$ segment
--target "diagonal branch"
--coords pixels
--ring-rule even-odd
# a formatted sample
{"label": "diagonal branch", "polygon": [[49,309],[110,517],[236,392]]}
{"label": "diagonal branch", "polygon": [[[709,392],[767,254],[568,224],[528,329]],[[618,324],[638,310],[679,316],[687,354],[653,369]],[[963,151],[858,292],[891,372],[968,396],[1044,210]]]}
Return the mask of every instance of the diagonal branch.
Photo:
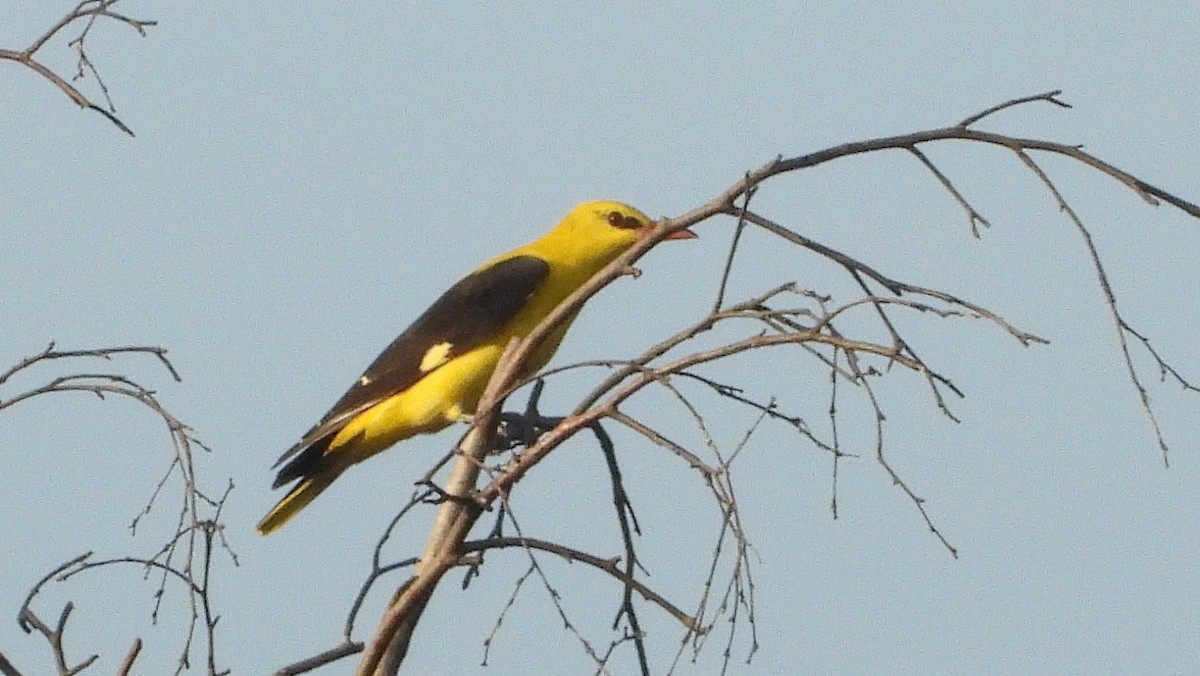
{"label": "diagonal branch", "polygon": [[[116,116],[116,110],[108,91],[97,69],[85,51],[85,40],[98,19],[102,17],[131,27],[142,36],[146,36],[146,28],[157,25],[157,21],[137,19],[110,10],[120,0],[81,0],[77,5],[37,38],[25,50],[0,49],[0,59],[13,61],[30,69],[53,84],[81,108],[97,111],[125,133],[134,136],[134,132]],[[69,44],[77,53],[76,73],[71,80],[83,79],[85,70],[95,78],[107,105],[101,106],[93,102],[77,88],[53,70],[35,58],[38,51],[61,32],[78,21],[84,21],[84,28]]]}
{"label": "diagonal branch", "polygon": [[540,550],[557,555],[568,561],[584,563],[611,576],[666,612],[687,628],[696,631],[700,630],[693,618],[618,565],[619,558],[604,558],[556,543],[529,537],[498,537],[481,540],[465,541],[462,546],[463,553],[474,552],[514,547],[519,547]]}
{"label": "diagonal branch", "polygon": [[[800,347],[829,367],[835,389],[841,381],[863,388],[875,414],[875,453],[877,460],[918,509],[927,526],[951,553],[957,553],[934,524],[921,499],[889,464],[883,452],[883,411],[869,381],[880,374],[871,356],[884,361],[884,372],[896,365],[925,377],[939,405],[952,418],[942,399],[941,388],[960,394],[951,381],[930,368],[905,340],[890,317],[901,309],[983,319],[1003,329],[1025,346],[1047,341],[1019,328],[988,309],[944,291],[919,286],[889,277],[863,262],[821,244],[748,209],[745,201],[768,179],[846,157],[895,149],[915,157],[965,211],[974,232],[989,222],[921,149],[928,144],[952,141],[997,146],[1016,153],[1048,186],[1079,228],[1083,226],[1030,158],[1035,151],[1066,157],[1114,179],[1151,206],[1164,202],[1194,217],[1200,217],[1200,206],[1148,183],[1075,146],[1040,139],[1009,136],[975,129],[972,125],[1010,108],[1038,101],[1067,109],[1056,91],[1006,101],[946,127],[849,143],[786,159],[781,156],[744,175],[715,198],[675,218],[659,220],[649,237],[641,240],[573,293],[523,340],[511,343],[490,381],[467,439],[463,442],[427,545],[412,576],[401,586],[364,651],[358,675],[375,676],[397,673],[418,620],[445,571],[460,563],[468,533],[484,509],[506,499],[517,483],[564,441],[610,417],[688,458],[697,469],[708,467],[699,457],[621,411],[622,404],[645,388],[704,364],[767,348]],[[830,310],[826,300],[808,292],[814,308],[772,309],[766,304],[781,294],[798,292],[794,284],[782,285],[755,300],[725,308],[721,290],[715,308],[692,326],[654,346],[635,359],[609,363],[616,368],[561,422],[505,465],[483,488],[475,490],[498,410],[507,395],[527,381],[520,378],[523,362],[548,334],[577,312],[584,302],[620,276],[666,235],[720,215],[736,217],[739,230],[749,223],[842,265],[866,295]],[[758,322],[760,333],[667,359],[666,355],[722,321],[747,319]],[[857,308],[872,308],[893,344],[854,339],[835,328],[834,320]],[[1132,370],[1124,331],[1140,339],[1156,359],[1161,373],[1186,383],[1140,334],[1127,327],[1117,314],[1126,362]],[[731,487],[722,485],[724,465],[700,474],[731,500]],[[731,581],[730,594],[739,594],[743,583],[752,585],[747,568],[746,577]],[[834,429],[834,461],[847,454],[841,447]],[[761,419],[770,416],[771,405],[759,407]],[[723,290],[732,263],[727,263],[720,286]],[[830,415],[836,419],[836,394],[830,403]],[[872,283],[882,286],[886,293],[872,291]],[[1134,372],[1134,384],[1141,389],[1141,381]]]}

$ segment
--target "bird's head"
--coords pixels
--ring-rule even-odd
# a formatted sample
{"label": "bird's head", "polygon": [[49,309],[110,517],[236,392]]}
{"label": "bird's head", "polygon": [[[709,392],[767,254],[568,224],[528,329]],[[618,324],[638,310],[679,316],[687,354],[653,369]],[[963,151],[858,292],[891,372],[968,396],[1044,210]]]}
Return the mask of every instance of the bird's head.
{"label": "bird's head", "polygon": [[[589,249],[609,259],[614,258],[634,244],[638,239],[647,235],[653,229],[653,221],[642,212],[628,205],[613,201],[592,201],[577,205],[563,220],[554,231],[562,241]],[[690,239],[698,237],[691,231],[684,229],[670,234],[666,239]]]}

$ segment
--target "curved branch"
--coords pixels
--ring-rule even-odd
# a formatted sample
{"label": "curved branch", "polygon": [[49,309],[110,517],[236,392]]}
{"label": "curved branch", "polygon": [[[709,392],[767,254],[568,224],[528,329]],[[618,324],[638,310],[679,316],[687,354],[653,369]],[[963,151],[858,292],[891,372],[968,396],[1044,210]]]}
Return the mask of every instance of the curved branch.
{"label": "curved branch", "polygon": [[[0,49],[0,59],[13,61],[30,69],[53,84],[65,94],[78,106],[98,112],[125,133],[134,136],[134,132],[118,118],[107,88],[94,64],[85,52],[85,40],[97,19],[102,17],[130,26],[142,36],[146,36],[146,28],[157,25],[157,21],[136,19],[111,11],[111,7],[118,0],[81,0],[72,10],[67,13],[23,50]],[[108,106],[103,107],[94,103],[74,86],[35,58],[36,53],[48,42],[69,26],[79,20],[86,21],[81,33],[69,43],[77,53],[76,73],[72,80],[82,79],[85,70],[95,78]]]}
{"label": "curved branch", "polygon": [[539,550],[554,554],[570,562],[581,562],[605,573],[636,591],[646,600],[657,605],[688,629],[694,631],[699,631],[699,627],[693,618],[653,590],[618,566],[619,557],[605,558],[559,544],[535,538],[523,537],[496,537],[483,540],[465,541],[461,547],[463,553],[475,552],[516,547]]}
{"label": "curved branch", "polygon": [[[219,497],[210,497],[198,485],[193,455],[195,448],[208,450],[187,425],[165,408],[154,391],[119,373],[80,372],[48,379],[45,383],[0,400],[0,412],[36,397],[65,392],[82,392],[104,399],[110,395],[132,399],[149,410],[166,425],[174,453],[166,471],[143,508],[129,526],[135,536],[141,518],[150,512],[172,476],[180,477],[180,499],[175,527],[166,541],[150,556],[126,556],[85,563],[91,552],[61,565],[33,586],[22,608],[22,617],[33,616],[29,605],[51,577],[63,582],[81,572],[120,563],[136,564],[159,578],[151,620],[157,621],[168,579],[176,579],[187,585],[191,616],[178,663],[179,672],[189,667],[191,650],[198,631],[203,632],[209,672],[216,673],[215,654],[217,616],[209,597],[214,547],[222,547],[236,566],[237,558],[226,540],[220,519],[223,506],[233,486],[231,481]],[[128,346],[83,350],[57,350],[53,341],[45,349],[21,360],[0,374],[0,387],[11,384],[14,377],[29,374],[39,366],[62,360],[95,359],[111,361],[117,357],[151,355],[176,382],[181,376],[168,359],[164,348],[149,346]],[[137,654],[131,650],[130,665]]]}
{"label": "curved branch", "polygon": [[[952,140],[998,146],[1014,152],[1025,162],[1032,151],[1054,154],[1079,162],[1121,183],[1150,205],[1165,202],[1194,217],[1200,217],[1200,206],[1148,183],[1075,146],[1040,139],[1015,137],[975,129],[971,126],[1003,110],[1035,101],[1068,108],[1055,91],[1004,102],[968,117],[953,126],[849,143],[786,159],[781,156],[748,173],[710,201],[679,216],[658,221],[649,237],[645,237],[569,296],[524,339],[508,347],[479,404],[473,426],[462,446],[444,500],[415,573],[398,591],[367,647],[358,671],[359,676],[393,674],[399,667],[416,623],[443,574],[460,561],[467,534],[485,508],[506,497],[516,483],[566,439],[606,417],[632,421],[618,409],[623,402],[652,383],[699,365],[752,350],[785,345],[800,346],[821,359],[830,369],[834,388],[840,378],[863,387],[876,415],[876,458],[919,510],[927,525],[951,553],[955,552],[930,519],[921,498],[910,489],[883,456],[882,412],[868,379],[880,372],[859,360],[871,354],[925,376],[940,407],[947,413],[939,387],[959,391],[918,357],[889,319],[891,308],[900,307],[947,316],[971,316],[991,321],[1025,345],[1047,341],[1020,329],[985,308],[948,293],[898,281],[849,256],[811,240],[737,204],[771,178],[846,157],[886,150],[901,150],[917,158],[965,211],[974,233],[989,223],[920,148],[927,144]],[[796,288],[784,284],[758,300],[723,309],[721,295],[714,311],[688,329],[647,350],[642,356],[624,363],[598,385],[571,414],[503,468],[487,485],[473,494],[498,411],[506,396],[526,381],[520,378],[523,363],[544,337],[576,313],[586,300],[624,273],[651,248],[674,231],[694,226],[717,215],[735,216],[740,224],[751,223],[842,265],[866,295],[831,312],[823,307],[826,301],[808,291],[821,310],[773,310],[764,306],[768,299]],[[676,358],[654,367],[651,363],[722,320],[747,317],[768,326],[768,332]],[[837,332],[832,323],[839,315],[859,306],[873,307],[891,337],[893,345],[852,339]],[[899,298],[903,294],[918,295],[945,304],[945,308]],[[873,294],[868,280],[878,283],[896,298]],[[834,434],[835,463],[844,454]],[[1159,358],[1160,372],[1177,373]]]}

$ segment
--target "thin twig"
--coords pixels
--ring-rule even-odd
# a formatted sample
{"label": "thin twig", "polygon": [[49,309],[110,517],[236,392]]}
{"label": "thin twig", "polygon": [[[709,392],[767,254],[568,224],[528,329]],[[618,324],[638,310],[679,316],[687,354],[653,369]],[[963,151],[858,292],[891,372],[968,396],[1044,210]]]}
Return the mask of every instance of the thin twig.
{"label": "thin twig", "polygon": [[[690,327],[652,347],[633,360],[609,361],[613,371],[560,423],[514,457],[472,497],[450,486],[445,493],[458,499],[444,501],[417,571],[399,590],[364,655],[360,676],[390,674],[398,669],[413,628],[445,570],[462,563],[464,537],[486,506],[506,502],[515,485],[564,441],[610,417],[684,458],[697,470],[725,508],[725,524],[715,549],[713,567],[729,545],[734,547],[735,574],[719,593],[711,570],[696,621],[702,630],[710,593],[719,607],[715,617],[725,612],[754,614],[744,595],[753,588],[745,543],[726,469],[741,448],[714,468],[690,450],[620,410],[623,403],[653,384],[662,384],[681,397],[666,381],[673,375],[691,372],[697,366],[768,348],[800,347],[827,367],[832,378],[829,414],[832,418],[835,483],[838,460],[847,453],[839,445],[837,400],[845,383],[860,389],[874,413],[876,461],[915,506],[928,528],[953,556],[958,553],[935,524],[923,501],[886,459],[883,429],[884,412],[871,381],[898,366],[924,376],[938,407],[953,419],[942,392],[963,393],[922,359],[891,319],[903,309],[946,317],[974,317],[992,323],[1026,346],[1047,341],[1018,327],[988,309],[947,292],[903,282],[841,252],[827,247],[746,208],[746,198],[772,177],[852,156],[897,149],[916,157],[966,213],[974,233],[989,222],[923,150],[929,144],[953,141],[996,146],[1015,152],[1027,163],[1032,152],[1043,152],[1079,162],[1119,182],[1149,204],[1164,202],[1200,218],[1200,206],[1148,183],[1074,146],[1040,139],[1015,137],[972,128],[991,115],[1028,103],[1041,102],[1066,108],[1057,91],[1009,100],[968,117],[953,126],[849,143],[786,159],[779,157],[748,173],[709,202],[679,216],[657,222],[650,236],[640,241],[572,294],[523,340],[507,350],[476,413],[473,435],[455,469],[469,463],[471,482],[458,486],[471,491],[483,465],[482,457],[466,458],[491,446],[479,442],[492,434],[494,417],[506,395],[532,378],[521,378],[523,362],[548,334],[575,314],[586,300],[630,269],[641,256],[669,234],[722,214],[737,217],[740,228],[750,223],[843,266],[865,295],[832,308],[828,299],[811,293],[808,307],[779,309],[767,306],[780,294],[799,293],[795,284],[779,286],[757,302],[726,307],[724,295],[735,254],[732,246],[718,284],[716,308]],[[749,320],[758,323],[760,332],[712,347],[688,349],[688,343],[720,322]],[[842,335],[840,318],[858,308],[871,308],[892,344]],[[1187,384],[1147,341],[1142,340],[1163,374]],[[774,418],[771,405],[761,405],[759,419]],[[602,669],[613,647],[604,656],[592,653]],[[696,649],[707,634],[693,633]],[[533,558],[534,569],[554,593]],[[617,641],[638,640],[636,632]],[[1123,342],[1127,326],[1118,321]],[[637,559],[627,550],[627,566]],[[689,402],[694,418],[703,419]],[[836,483],[832,505],[836,514]],[[527,550],[529,539],[519,538]]]}
{"label": "thin twig", "polygon": [[[94,64],[88,56],[84,44],[86,38],[100,16],[134,28],[142,37],[146,36],[146,28],[157,25],[157,21],[137,19],[111,11],[110,7],[118,0],[82,0],[77,5],[37,38],[25,50],[0,49],[0,59],[13,61],[30,69],[53,84],[81,108],[97,111],[125,133],[134,136],[133,131],[116,116],[114,106],[108,90]],[[78,36],[68,43],[77,54],[75,80],[82,79],[85,70],[95,78],[108,107],[95,104],[77,88],[34,57],[36,53],[48,42],[66,28],[79,20],[84,20],[84,27]]]}
{"label": "thin twig", "polygon": [[529,537],[502,537],[483,540],[465,541],[462,547],[464,553],[477,552],[495,549],[519,547],[541,550],[559,556],[568,561],[580,562],[593,567],[609,575],[635,591],[647,601],[658,606],[687,628],[694,630],[698,629],[693,618],[648,586],[628,574],[617,565],[621,558],[605,558],[594,555],[556,543]]}
{"label": "thin twig", "polygon": [[1062,90],[1054,90],[1040,94],[1012,99],[996,105],[970,116],[959,122],[957,126],[965,128],[989,116],[1006,109],[1032,102],[1046,102],[1065,109],[1071,109],[1071,105],[1056,98],[1062,94]]}

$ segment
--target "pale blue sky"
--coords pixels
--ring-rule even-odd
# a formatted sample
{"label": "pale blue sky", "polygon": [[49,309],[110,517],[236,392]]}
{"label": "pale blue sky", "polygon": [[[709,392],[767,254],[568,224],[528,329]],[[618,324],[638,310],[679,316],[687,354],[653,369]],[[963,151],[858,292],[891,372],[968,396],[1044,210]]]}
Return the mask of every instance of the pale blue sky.
{"label": "pale blue sky", "polygon": [[[281,533],[263,540],[250,529],[272,502],[270,463],[329,406],[376,353],[445,287],[488,256],[540,234],[579,200],[620,198],[657,217],[689,210],[772,156],[947,124],[1004,99],[1061,88],[1073,111],[1037,105],[994,117],[987,129],[1075,143],[1183,197],[1200,198],[1199,96],[1194,85],[1200,6],[1186,2],[824,3],[570,5],[550,11],[528,5],[152,3],[125,1],[121,11],[160,22],[144,40],[122,25],[100,25],[90,47],[124,119],[139,135],[131,139],[17,65],[0,61],[0,287],[0,364],[7,365],[55,340],[63,348],[152,343],[167,347],[185,381],[175,385],[148,364],[114,364],[144,381],[215,450],[200,465],[213,490],[235,481],[225,516],[241,567],[217,562],[220,662],[238,674],[261,674],[333,645],[378,535],[420,472],[454,440],[452,432],[411,441],[347,475]],[[970,297],[1053,343],[1027,350],[980,322],[905,321],[921,352],[966,391],[956,426],[935,413],[918,379],[900,374],[881,383],[889,456],[962,556],[952,560],[869,454],[868,416],[848,397],[842,433],[865,454],[841,465],[838,520],[829,515],[830,459],[782,426],[765,424],[740,460],[736,486],[756,558],[758,653],[745,666],[746,642],[735,640],[732,673],[1188,673],[1200,662],[1200,441],[1197,397],[1154,384],[1150,391],[1175,454],[1166,470],[1119,361],[1115,336],[1078,237],[1012,155],[955,142],[929,152],[996,225],[974,241],[959,208],[912,159],[899,153],[857,158],[773,181],[756,201],[763,213],[902,278]],[[90,548],[102,554],[153,551],[175,506],[162,505],[156,528],[131,541],[125,526],[146,500],[170,456],[161,425],[136,405],[78,397],[47,398],[1,413],[0,651],[33,674],[49,666],[45,642],[20,633],[12,619],[27,588],[51,567]],[[1186,374],[1200,381],[1197,222],[1167,208],[1152,209],[1108,180],[1058,159],[1044,164],[1092,228],[1126,312]],[[537,585],[528,587],[500,631],[485,671],[482,644],[527,559],[510,551],[494,556],[468,592],[446,584],[422,621],[410,673],[591,673],[588,660]],[[657,340],[708,309],[731,223],[701,225],[699,241],[666,245],[643,260],[641,279],[620,281],[589,306],[554,363],[623,355]],[[696,605],[715,524],[698,482],[661,450],[624,433],[617,438],[645,535],[640,543],[651,582],[684,609]],[[516,497],[525,531],[610,557],[621,553],[597,451],[577,442],[529,477]],[[51,618],[67,598],[79,603],[68,640],[73,655],[100,651],[109,674],[135,635],[145,640],[144,673],[166,673],[180,624],[145,627],[154,588],[130,570],[116,599],[87,591],[108,576],[53,590],[40,609]],[[828,380],[807,359],[781,352],[710,371],[779,400],[824,430]],[[833,268],[756,233],[747,244],[735,292],[748,295],[787,281],[847,298],[851,291]],[[573,618],[602,647],[621,592],[612,580],[543,558]],[[21,47],[67,9],[67,3],[5,3],[0,47]],[[656,671],[668,665],[682,631],[649,605],[642,609]],[[729,449],[751,420],[750,414],[707,400],[717,441]],[[418,554],[431,510],[401,530],[392,556]],[[715,673],[724,640],[719,634],[683,673]],[[545,408],[568,407],[584,379],[551,387]],[[72,53],[60,39],[45,58],[69,68]],[[358,638],[373,627],[384,593],[369,606]],[[629,657],[614,662],[614,673],[633,672]]]}

